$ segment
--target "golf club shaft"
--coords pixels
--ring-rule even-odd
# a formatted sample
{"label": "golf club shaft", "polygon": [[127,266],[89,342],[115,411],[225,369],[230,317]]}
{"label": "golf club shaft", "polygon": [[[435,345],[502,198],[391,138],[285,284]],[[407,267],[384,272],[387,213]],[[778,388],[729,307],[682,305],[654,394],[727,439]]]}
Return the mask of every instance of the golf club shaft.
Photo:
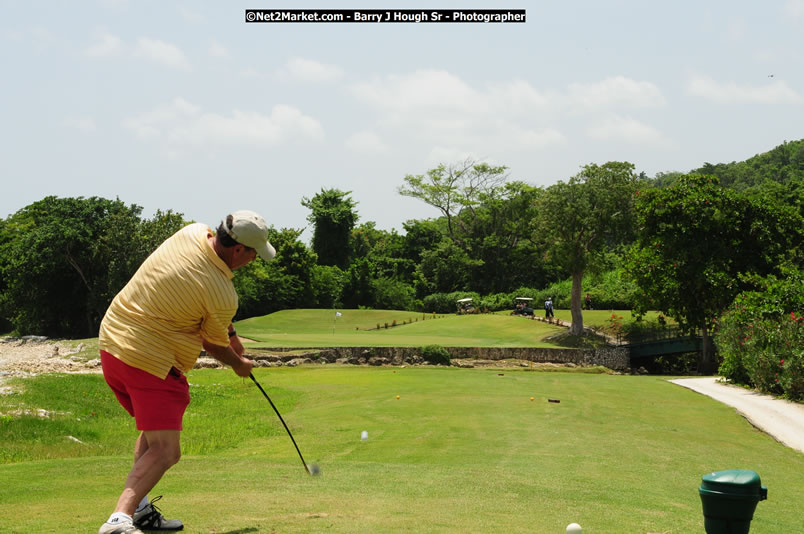
{"label": "golf club shaft", "polygon": [[307,465],[298,446],[295,441],[292,434],[284,420],[272,401],[265,391],[257,381],[253,374],[250,374],[250,379],[254,382],[273,408],[279,419],[283,425],[294,445],[305,469],[308,474],[312,474],[307,466]]}

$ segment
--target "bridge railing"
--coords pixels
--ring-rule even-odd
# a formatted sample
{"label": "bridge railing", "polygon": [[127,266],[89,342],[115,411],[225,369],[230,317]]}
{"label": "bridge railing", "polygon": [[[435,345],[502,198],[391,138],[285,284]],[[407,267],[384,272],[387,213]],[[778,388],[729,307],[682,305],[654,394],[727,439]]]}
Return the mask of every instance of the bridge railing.
{"label": "bridge railing", "polygon": [[634,345],[657,342],[658,341],[683,338],[696,338],[702,336],[702,330],[696,329],[691,332],[677,327],[665,327],[663,328],[647,330],[637,332],[619,333],[616,337],[618,345]]}

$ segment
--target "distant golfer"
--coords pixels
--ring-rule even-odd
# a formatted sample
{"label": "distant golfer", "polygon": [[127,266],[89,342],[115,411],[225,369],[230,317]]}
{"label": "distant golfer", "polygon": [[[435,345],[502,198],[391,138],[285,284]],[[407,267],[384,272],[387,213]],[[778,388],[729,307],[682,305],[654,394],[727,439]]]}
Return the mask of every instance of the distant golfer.
{"label": "distant golfer", "polygon": [[550,318],[554,317],[553,306],[553,301],[552,297],[548,297],[544,304],[545,306],[545,317],[549,319]]}
{"label": "distant golfer", "polygon": [[238,376],[249,377],[253,363],[243,356],[243,347],[232,325],[238,301],[232,281],[233,271],[248,264],[258,256],[266,260],[272,259],[276,252],[268,241],[268,229],[262,216],[249,211],[239,211],[228,215],[215,232],[204,224],[191,224],[174,234],[150,255],[108,308],[100,327],[99,344],[104,378],[122,405],[135,420],[140,433],[134,449],[134,463],[113,513],[99,529],[99,534],[142,534],[142,530],[183,530],[182,521],[165,519],[153,503],[161,497],[148,501],[148,494],[168,469],[180,460],[180,434],[184,412],[190,400],[188,383],[184,373],[192,369],[202,348],[219,361],[230,366]]}

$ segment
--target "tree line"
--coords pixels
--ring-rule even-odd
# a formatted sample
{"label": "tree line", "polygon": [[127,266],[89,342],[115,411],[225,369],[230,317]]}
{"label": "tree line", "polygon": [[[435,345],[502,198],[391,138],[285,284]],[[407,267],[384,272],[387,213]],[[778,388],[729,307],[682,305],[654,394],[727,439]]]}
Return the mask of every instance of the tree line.
{"label": "tree line", "polygon": [[[783,270],[802,270],[802,197],[804,193],[804,141],[793,141],[740,163],[705,165],[688,173],[662,173],[650,179],[626,161],[584,165],[576,176],[544,188],[509,178],[507,167],[467,160],[404,176],[397,192],[433,206],[435,217],[402,222],[403,233],[378,229],[372,221],[360,222],[358,207],[348,190],[324,189],[300,202],[308,209],[313,238],[309,246],[299,240],[304,229],[270,228],[277,256],[271,263],[255,262],[236,272],[235,282],[240,298],[239,319],[289,308],[359,308],[430,310],[460,294],[477,295],[495,308],[510,306],[513,295],[541,297],[559,284],[570,288],[560,305],[572,309],[573,333],[583,332],[582,300],[587,292],[601,306],[663,311],[689,328],[703,328],[708,339],[715,322],[742,292],[761,288],[768,276],[782,276]],[[142,208],[116,199],[47,197],[0,221],[0,326],[7,330],[61,337],[94,337],[106,307],[150,252],[187,222],[181,213],[161,211],[148,220],[141,217]]]}

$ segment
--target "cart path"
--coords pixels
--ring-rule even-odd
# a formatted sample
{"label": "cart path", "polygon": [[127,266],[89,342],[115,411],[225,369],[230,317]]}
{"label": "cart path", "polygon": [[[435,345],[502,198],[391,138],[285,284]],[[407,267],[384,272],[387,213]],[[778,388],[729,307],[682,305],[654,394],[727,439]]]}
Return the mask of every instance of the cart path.
{"label": "cart path", "polygon": [[742,415],[754,426],[770,435],[783,444],[800,452],[804,453],[804,405],[762,394],[739,387],[718,382],[719,377],[700,377],[669,380],[673,383],[707,396],[735,408]]}

